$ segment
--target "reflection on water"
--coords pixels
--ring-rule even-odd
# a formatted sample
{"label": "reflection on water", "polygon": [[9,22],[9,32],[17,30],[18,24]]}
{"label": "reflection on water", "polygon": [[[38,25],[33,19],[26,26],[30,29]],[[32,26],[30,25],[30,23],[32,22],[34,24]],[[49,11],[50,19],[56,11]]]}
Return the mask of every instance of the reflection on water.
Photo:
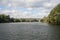
{"label": "reflection on water", "polygon": [[57,25],[54,26],[43,23],[7,23],[3,24],[4,23],[0,24],[0,40],[60,40],[60,26],[55,26]]}

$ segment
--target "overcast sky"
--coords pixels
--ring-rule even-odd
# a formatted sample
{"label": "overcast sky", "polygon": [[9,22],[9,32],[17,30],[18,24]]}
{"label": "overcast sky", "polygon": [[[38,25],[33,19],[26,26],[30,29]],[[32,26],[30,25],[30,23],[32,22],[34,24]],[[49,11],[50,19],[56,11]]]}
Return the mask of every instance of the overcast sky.
{"label": "overcast sky", "polygon": [[0,0],[0,14],[6,14],[12,16],[10,17],[21,18],[41,18],[48,15],[51,9],[55,7],[59,2],[60,4],[60,0]]}

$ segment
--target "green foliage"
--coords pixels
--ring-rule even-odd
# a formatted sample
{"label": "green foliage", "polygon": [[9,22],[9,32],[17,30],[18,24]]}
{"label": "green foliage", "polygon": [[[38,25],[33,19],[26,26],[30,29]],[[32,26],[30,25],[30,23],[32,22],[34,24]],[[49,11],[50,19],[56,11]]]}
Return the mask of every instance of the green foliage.
{"label": "green foliage", "polygon": [[42,20],[41,18],[41,22],[46,22],[52,24],[59,24],[60,26],[60,4],[59,4],[54,8],[53,8],[48,16],[49,17],[44,17]]}
{"label": "green foliage", "polygon": [[45,17],[39,21],[43,22],[47,22],[49,20],[47,19],[49,18]]}
{"label": "green foliage", "polygon": [[59,4],[54,8],[53,8],[48,16],[48,23],[55,24],[60,24],[60,4]]}
{"label": "green foliage", "polygon": [[39,20],[32,18],[31,19],[29,18],[25,19],[27,18],[20,18],[22,19],[16,18],[10,18],[10,16],[8,15],[0,14],[0,23],[4,23],[13,22],[39,22]]}
{"label": "green foliage", "polygon": [[21,22],[21,20],[19,19],[14,19],[14,22]]}
{"label": "green foliage", "polygon": [[8,16],[7,16],[3,14],[1,14],[0,17],[0,23],[3,22],[4,23],[5,22],[9,22],[10,18],[9,14]]}

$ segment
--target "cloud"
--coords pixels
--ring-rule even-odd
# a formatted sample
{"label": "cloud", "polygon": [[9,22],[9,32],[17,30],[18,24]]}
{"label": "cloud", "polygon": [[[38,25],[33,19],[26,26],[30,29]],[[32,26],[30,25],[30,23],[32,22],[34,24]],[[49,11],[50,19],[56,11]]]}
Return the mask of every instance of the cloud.
{"label": "cloud", "polygon": [[32,13],[30,12],[25,11],[25,12],[18,10],[0,10],[0,14],[4,14],[9,15],[12,17],[17,18],[25,18],[31,16],[30,14]]}
{"label": "cloud", "polygon": [[42,18],[43,16],[47,16],[52,8],[55,7],[59,2],[60,4],[60,1],[58,0],[53,1],[55,0],[0,0],[0,14],[4,13],[5,14],[12,16],[10,17],[15,17],[20,18],[18,17],[22,18],[22,17],[24,18],[27,17],[25,18],[30,17],[36,18],[36,17],[40,18],[38,17]]}
{"label": "cloud", "polygon": [[42,6],[47,7],[52,7],[52,3],[47,2],[42,4],[44,5]]}
{"label": "cloud", "polygon": [[15,7],[39,7],[43,6],[47,7],[51,7],[51,6],[56,4],[60,2],[59,0],[54,0],[56,1],[52,0],[0,0],[0,4],[8,6],[12,7],[10,6]]}

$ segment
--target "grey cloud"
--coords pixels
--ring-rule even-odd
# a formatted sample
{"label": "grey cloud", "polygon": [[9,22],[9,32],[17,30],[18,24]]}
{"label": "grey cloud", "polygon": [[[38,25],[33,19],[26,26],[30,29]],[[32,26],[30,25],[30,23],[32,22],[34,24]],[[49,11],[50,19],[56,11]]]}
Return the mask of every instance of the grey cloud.
{"label": "grey cloud", "polygon": [[[58,3],[60,3],[60,1],[59,0],[55,0],[55,1],[54,0],[35,0],[35,1],[33,0],[33,1],[32,0],[29,2],[28,0],[25,1],[24,0],[0,0],[0,5],[4,5],[4,8],[6,6],[6,8],[1,11],[0,11],[0,13],[2,13],[5,12],[5,14],[8,14],[9,13],[9,15],[14,16],[15,17],[16,16],[16,17],[19,17],[20,16],[20,17],[25,17],[26,16],[26,17],[40,17],[40,16],[44,16],[42,14],[44,14],[45,16],[48,15],[49,12],[50,12],[51,9],[53,8],[55,5],[57,5]],[[25,7],[25,8],[28,8],[31,7],[32,9],[38,10],[39,13],[37,13],[32,15],[32,11],[31,14],[27,15],[29,12],[25,13],[26,15],[25,16],[23,12],[20,12],[19,11],[16,13],[11,12],[11,10],[13,10],[13,8],[15,9],[15,8],[18,8],[18,7]],[[10,10],[10,11],[6,12],[5,9]],[[21,14],[22,16],[18,15]],[[21,13],[23,13],[23,15]],[[48,3],[46,4],[46,3]],[[47,5],[47,4],[49,4]],[[14,7],[12,8],[12,7]],[[17,13],[19,13],[17,14]],[[41,14],[41,13],[43,13]],[[31,1],[32,1],[32,2]],[[50,5],[51,4],[51,5]],[[11,10],[10,9],[11,9]],[[31,11],[31,10],[30,10]]]}

